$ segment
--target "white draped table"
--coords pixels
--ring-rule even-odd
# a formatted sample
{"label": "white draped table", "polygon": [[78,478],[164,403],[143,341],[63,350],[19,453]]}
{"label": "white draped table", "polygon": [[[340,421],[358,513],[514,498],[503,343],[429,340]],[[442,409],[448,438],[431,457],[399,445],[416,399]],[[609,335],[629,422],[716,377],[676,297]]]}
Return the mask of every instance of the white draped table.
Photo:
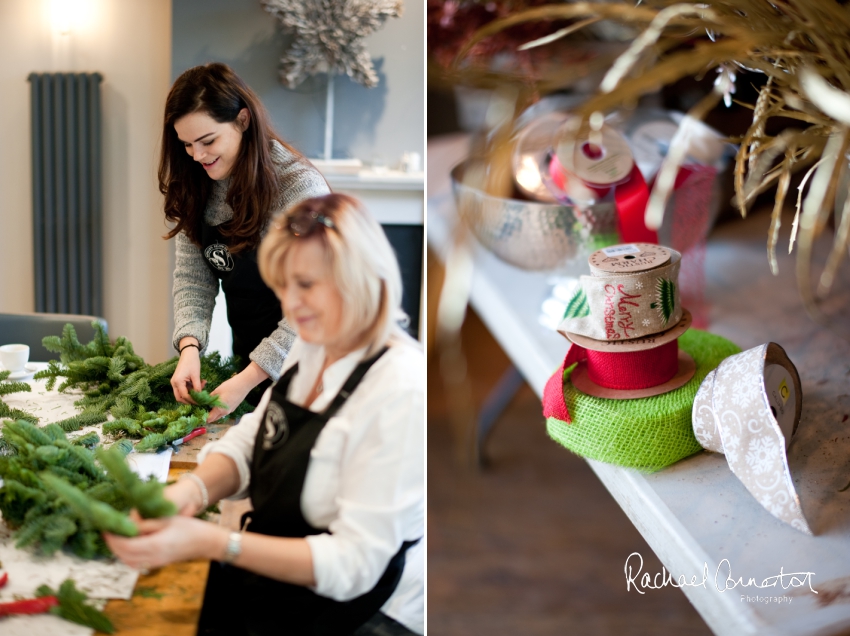
{"label": "white draped table", "polygon": [[[716,634],[839,634],[850,630],[850,489],[844,489],[850,480],[850,344],[814,322],[806,314],[797,293],[793,257],[787,257],[787,240],[779,245],[780,277],[770,275],[766,251],[768,217],[762,214],[724,224],[711,235],[705,260],[711,331],[732,340],[744,350],[772,340],[783,346],[801,375],[804,398],[801,423],[789,451],[789,464],[803,508],[816,536],[807,536],[781,523],[762,508],[730,471],[723,455],[701,452],[651,476],[590,460],[589,464],[675,579],[681,575],[705,583],[682,590]],[[549,276],[511,267],[475,244],[470,303],[528,383],[538,395],[563,358],[568,344],[561,336],[538,321],[541,305],[549,292]],[[468,141],[463,136],[433,139],[428,146],[428,240],[431,248],[444,257],[456,216],[448,175],[451,167],[465,156]],[[827,304],[833,315],[842,316],[846,333],[850,331],[850,279],[846,264]],[[744,587],[750,578],[759,583],[783,573],[812,573],[807,578],[818,593],[813,595],[806,584],[795,586],[787,575],[773,588]],[[733,588],[726,580],[728,574],[744,581]],[[818,248],[823,255],[829,244],[825,239]]]}

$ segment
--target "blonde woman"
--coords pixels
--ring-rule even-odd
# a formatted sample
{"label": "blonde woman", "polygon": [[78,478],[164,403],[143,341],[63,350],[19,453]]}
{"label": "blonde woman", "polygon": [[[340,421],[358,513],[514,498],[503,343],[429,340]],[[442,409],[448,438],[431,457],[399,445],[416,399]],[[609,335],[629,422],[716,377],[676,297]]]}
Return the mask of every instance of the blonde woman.
{"label": "blonde woman", "polygon": [[[333,194],[301,202],[276,221],[260,247],[258,261],[263,279],[281,300],[285,314],[299,334],[277,382],[266,392],[256,411],[246,416],[219,441],[207,445],[200,454],[198,470],[165,490],[181,511],[171,520],[138,520],[142,537],[105,536],[111,549],[123,562],[143,570],[182,560],[206,558],[219,562],[212,564],[198,634],[376,634],[387,635],[423,633],[424,505],[424,359],[420,346],[400,328],[401,281],[396,258],[380,226],[349,196]],[[218,499],[251,497],[254,510],[246,516],[247,529],[241,535],[192,517]]]}

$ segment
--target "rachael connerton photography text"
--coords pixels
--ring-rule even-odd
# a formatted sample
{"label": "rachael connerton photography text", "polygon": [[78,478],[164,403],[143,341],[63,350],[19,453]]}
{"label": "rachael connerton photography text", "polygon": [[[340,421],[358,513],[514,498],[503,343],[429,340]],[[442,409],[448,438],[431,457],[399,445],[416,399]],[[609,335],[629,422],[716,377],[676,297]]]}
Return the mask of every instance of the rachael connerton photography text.
{"label": "rachael connerton photography text", "polygon": [[[693,575],[689,581],[684,574],[675,578],[664,568],[653,575],[647,572],[642,572],[644,563],[641,553],[633,552],[626,559],[624,570],[626,578],[627,591],[631,591],[632,587],[640,594],[645,594],[647,589],[660,589],[669,585],[676,588],[689,587],[701,587],[708,589],[706,585],[709,580],[709,566],[705,562],[701,575]],[[785,590],[807,586],[812,593],[818,593],[812,586],[812,578],[815,572],[800,572],[786,573],[781,566],[778,574],[765,578],[759,581],[754,578],[734,577],[731,564],[728,559],[722,559],[718,565],[713,580],[715,588],[721,593],[738,588],[775,588],[780,587]],[[744,602],[773,603],[790,603],[792,599],[787,596],[763,596],[742,594],[740,600]]]}

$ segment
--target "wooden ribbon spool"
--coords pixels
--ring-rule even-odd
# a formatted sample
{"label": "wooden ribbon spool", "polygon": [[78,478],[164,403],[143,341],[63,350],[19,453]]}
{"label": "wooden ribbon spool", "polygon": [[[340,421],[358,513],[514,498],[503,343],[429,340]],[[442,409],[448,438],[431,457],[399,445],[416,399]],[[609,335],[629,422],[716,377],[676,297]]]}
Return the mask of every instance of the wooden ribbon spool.
{"label": "wooden ribbon spool", "polygon": [[[684,386],[694,375],[696,366],[692,358],[678,347],[677,339],[690,327],[692,320],[690,312],[683,307],[681,317],[675,325],[661,332],[632,339],[601,340],[569,331],[567,318],[558,329],[572,343],[567,355],[567,365],[578,362],[576,369],[571,373],[571,382],[581,392],[596,397],[614,399],[634,399],[660,395]],[[588,258],[594,276],[627,271],[631,274],[652,270],[666,264],[670,258],[668,249],[648,244],[636,244],[637,250],[629,250],[627,245],[608,248],[595,252]],[[656,253],[654,257],[635,258],[635,254],[642,254],[651,249]]]}

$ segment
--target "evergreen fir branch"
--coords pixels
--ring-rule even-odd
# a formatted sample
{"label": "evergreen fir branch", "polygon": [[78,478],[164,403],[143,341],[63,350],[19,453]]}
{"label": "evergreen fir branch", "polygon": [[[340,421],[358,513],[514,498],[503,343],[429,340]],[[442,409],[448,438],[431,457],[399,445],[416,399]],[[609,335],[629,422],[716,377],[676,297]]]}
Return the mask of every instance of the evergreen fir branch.
{"label": "evergreen fir branch", "polygon": [[17,454],[16,449],[4,438],[0,437],[0,457],[8,455],[13,455]]}
{"label": "evergreen fir branch", "polygon": [[[31,392],[31,388],[29,384],[25,382],[2,382],[6,378],[0,377],[0,395],[5,395],[22,392]],[[0,372],[8,377],[10,373],[9,371]]]}
{"label": "evergreen fir branch", "polygon": [[93,559],[99,557],[109,557],[113,554],[106,545],[101,533],[94,529],[81,524],[82,526],[77,533],[70,537],[67,544],[67,548],[71,550],[77,556],[84,559]]}
{"label": "evergreen fir branch", "polygon": [[99,395],[95,396],[87,396],[75,402],[76,406],[87,412],[96,412],[105,414],[110,409],[114,402],[114,395],[108,395],[104,396]]}
{"label": "evergreen fir branch", "polygon": [[63,440],[67,441],[67,437],[64,430],[56,423],[52,423],[40,428],[54,443]]}
{"label": "evergreen fir branch", "polygon": [[[68,514],[53,514],[48,520],[42,529],[39,548],[42,553],[46,555],[51,555],[63,547],[69,538],[78,531],[78,525]],[[73,489],[73,485],[68,487]]]}
{"label": "evergreen fir branch", "polygon": [[6,419],[17,420],[25,420],[34,423],[38,422],[39,418],[31,414],[19,409],[10,407],[0,399],[0,420]]}
{"label": "evergreen fir branch", "polygon": [[62,478],[74,485],[87,484],[89,480],[86,475],[71,470],[59,465],[48,465],[46,469],[57,476]]}
{"label": "evergreen fir branch", "polygon": [[113,448],[117,448],[125,457],[134,450],[133,443],[126,439],[117,441],[117,443],[113,445]]}
{"label": "evergreen fir branch", "polygon": [[153,432],[164,432],[168,426],[168,423],[165,418],[161,417],[154,417],[156,418],[151,418],[145,421],[143,425],[143,429]]}
{"label": "evergreen fir branch", "polygon": [[18,527],[22,524],[29,509],[34,506],[45,504],[48,499],[47,493],[40,489],[27,486],[15,480],[4,479],[4,484],[0,491],[0,509],[4,522],[12,528]]}
{"label": "evergreen fir branch", "polygon": [[39,464],[39,468],[42,468],[48,465],[56,465],[68,455],[67,451],[49,443],[48,444],[34,448],[33,456]]}
{"label": "evergreen fir branch", "polygon": [[55,423],[66,432],[70,432],[79,430],[84,427],[101,423],[107,420],[105,413],[94,411],[85,411],[77,415],[65,419]]}
{"label": "evergreen fir branch", "polygon": [[224,382],[236,375],[239,371],[239,357],[235,356],[228,358],[222,359],[219,352],[216,351],[201,357],[201,377],[207,381],[206,390],[213,391]]}
{"label": "evergreen fir branch", "polygon": [[100,438],[96,431],[91,431],[85,434],[78,437],[73,440],[73,444],[91,449],[92,449],[100,443]]}
{"label": "evergreen fir branch", "polygon": [[[7,370],[0,371],[0,396],[21,392],[30,392],[31,388],[28,383],[16,382],[4,382],[10,376],[11,372]],[[14,409],[10,407],[0,398],[0,420],[5,418],[16,419],[22,419],[37,422],[38,418],[20,409]]]}
{"label": "evergreen fir branch", "polygon": [[128,397],[140,402],[145,402],[151,395],[151,391],[148,378],[144,376],[138,378],[135,382],[124,388],[119,390],[119,396]]}
{"label": "evergreen fir branch", "polygon": [[141,424],[133,418],[122,418],[120,419],[111,421],[104,423],[102,430],[104,434],[114,434],[124,433],[128,435],[137,436],[141,436]]}
{"label": "evergreen fir branch", "polygon": [[94,480],[99,480],[103,479],[103,472],[99,469],[95,463],[91,452],[83,447],[71,445],[67,450],[69,451],[65,465],[67,468],[85,473]]}
{"label": "evergreen fir branch", "polygon": [[[44,348],[51,352],[58,353],[62,354],[63,350],[63,342],[59,336],[45,336],[42,340],[42,344]],[[63,331],[64,334],[64,328]]]}
{"label": "evergreen fir branch", "polygon": [[93,340],[88,346],[90,351],[96,356],[112,357],[114,349],[111,344],[105,329],[102,324],[93,320],[92,325],[95,332]]}
{"label": "evergreen fir branch", "polygon": [[16,534],[16,539],[15,548],[23,548],[29,546],[39,540],[49,520],[50,505],[45,503],[33,507],[28,511],[20,528]]}
{"label": "evergreen fir branch", "polygon": [[72,622],[109,634],[114,633],[115,629],[108,617],[94,607],[86,603],[88,597],[82,592],[76,589],[74,581],[67,578],[56,591],[45,585],[40,586],[36,592],[36,597],[49,596],[54,596],[58,599],[59,605],[50,609],[50,613]]}
{"label": "evergreen fir branch", "polygon": [[116,482],[112,481],[105,481],[94,485],[86,490],[86,494],[91,497],[109,505],[118,510],[130,510],[132,506],[125,495]]}
{"label": "evergreen fir branch", "polygon": [[226,410],[229,408],[218,396],[214,396],[205,390],[201,391],[197,391],[189,389],[189,394],[196,403],[200,406],[211,408],[218,407]]}
{"label": "evergreen fir branch", "polygon": [[65,323],[61,337],[49,336],[43,338],[42,345],[49,351],[60,354],[60,358],[61,362],[66,363],[86,357],[86,347],[79,342],[75,328],[69,323]]}
{"label": "evergreen fir branch", "polygon": [[91,426],[95,424],[99,424],[106,421],[106,414],[95,411],[82,411],[84,412],[54,423],[67,433],[79,430],[85,426]]}
{"label": "evergreen fir branch", "polygon": [[99,449],[96,453],[98,460],[118,486],[120,492],[127,498],[131,507],[137,509],[142,518],[155,518],[172,516],[178,512],[175,504],[163,496],[164,486],[154,479],[143,481],[129,468],[124,457],[118,449],[105,450]]}
{"label": "evergreen fir branch", "polygon": [[140,442],[135,445],[135,451],[140,452],[155,450],[169,442],[169,440],[162,434],[151,434],[143,438]]}
{"label": "evergreen fir branch", "polygon": [[0,477],[4,480],[14,481],[31,488],[40,489],[42,485],[36,474],[28,467],[32,463],[28,460],[18,456],[14,457],[0,457]]}
{"label": "evergreen fir branch", "polygon": [[5,437],[8,433],[20,436],[27,442],[36,446],[50,445],[52,441],[50,437],[41,429],[30,422],[21,420],[6,423],[2,430]]}
{"label": "evergreen fir branch", "polygon": [[39,475],[49,489],[72,509],[75,514],[98,530],[110,532],[124,536],[138,536],[138,526],[124,514],[116,510],[110,506],[91,497],[77,488],[69,484],[64,480],[48,472],[44,472]]}
{"label": "evergreen fir branch", "polygon": [[109,358],[109,367],[107,372],[107,376],[111,381],[120,382],[123,378],[122,374],[127,365],[127,361],[120,357]]}
{"label": "evergreen fir branch", "polygon": [[91,372],[93,376],[102,377],[101,374],[108,373],[108,372],[112,358],[105,356],[94,356],[77,363],[72,363],[69,367],[76,364],[80,365],[82,369]]}
{"label": "evergreen fir branch", "polygon": [[60,363],[54,360],[48,361],[48,368],[44,370],[39,371],[34,374],[34,380],[48,379],[46,385],[47,390],[53,390],[55,386],[57,378],[64,377],[65,372]]}
{"label": "evergreen fir branch", "polygon": [[116,419],[122,419],[120,418],[130,417],[135,410],[135,406],[132,400],[126,397],[119,397],[110,410],[111,415]]}

